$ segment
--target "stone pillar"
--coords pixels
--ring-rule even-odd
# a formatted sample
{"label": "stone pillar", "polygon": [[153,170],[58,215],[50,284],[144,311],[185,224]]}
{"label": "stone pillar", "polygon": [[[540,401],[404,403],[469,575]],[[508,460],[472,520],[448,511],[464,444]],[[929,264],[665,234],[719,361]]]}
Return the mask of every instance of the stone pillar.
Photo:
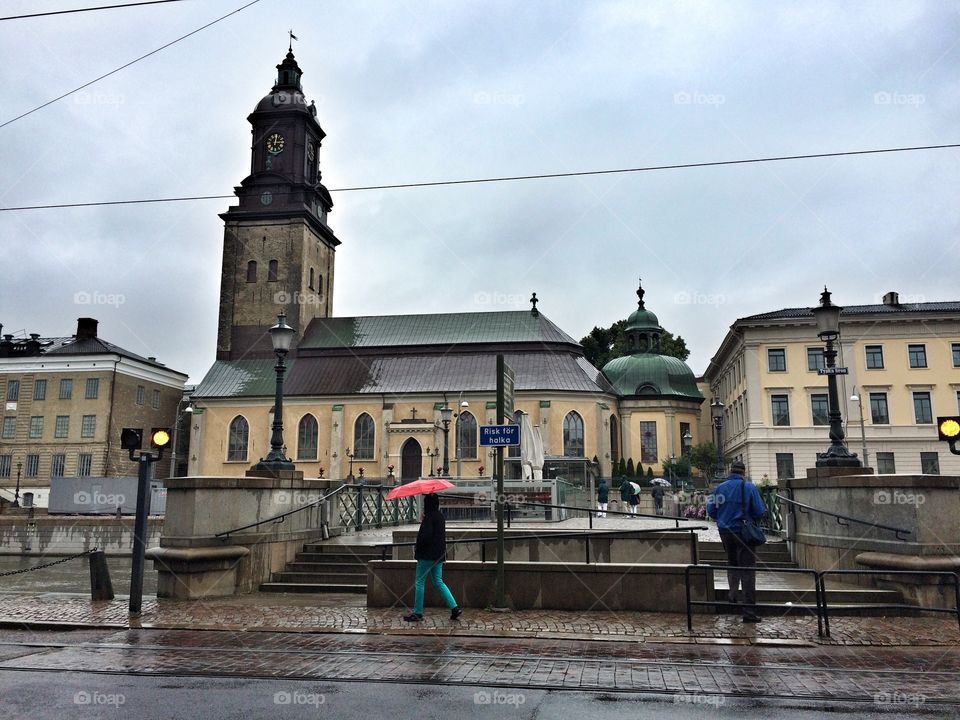
{"label": "stone pillar", "polygon": [[334,405],[331,415],[330,460],[330,465],[328,477],[332,479],[337,479],[342,478],[343,457],[345,446],[343,442],[344,428],[343,429],[344,418],[343,405]]}

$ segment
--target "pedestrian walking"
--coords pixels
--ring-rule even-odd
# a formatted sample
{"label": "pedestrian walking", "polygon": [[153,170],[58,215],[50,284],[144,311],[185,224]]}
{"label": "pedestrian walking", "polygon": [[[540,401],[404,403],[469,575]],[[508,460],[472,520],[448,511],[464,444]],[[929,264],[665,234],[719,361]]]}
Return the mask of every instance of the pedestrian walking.
{"label": "pedestrian walking", "polygon": [[754,624],[760,620],[755,608],[756,560],[755,547],[744,540],[743,531],[746,523],[759,521],[767,511],[759,492],[755,485],[745,479],[746,468],[742,461],[733,461],[729,477],[717,487],[707,502],[707,514],[716,521],[729,567],[746,568],[741,570],[728,570],[728,602],[742,604],[743,612],[742,621]]}
{"label": "pedestrian walking", "polygon": [[598,481],[597,494],[597,504],[598,510],[597,517],[606,517],[606,513],[609,499],[609,489],[606,479],[602,478]]}
{"label": "pedestrian walking", "polygon": [[434,492],[424,496],[424,512],[418,532],[415,548],[415,558],[417,562],[415,580],[415,600],[412,612],[402,618],[408,622],[417,622],[423,619],[425,585],[428,576],[451,611],[451,620],[456,620],[461,616],[462,612],[451,592],[442,579],[442,568],[445,557],[445,519],[439,508],[439,498]]}
{"label": "pedestrian walking", "polygon": [[637,509],[639,503],[640,487],[634,483],[630,482],[628,484],[631,490],[629,500],[629,511],[631,516],[636,517]]}
{"label": "pedestrian walking", "polygon": [[626,511],[629,512],[629,508],[628,506],[632,491],[631,485],[626,477],[621,477],[620,482],[620,498],[621,502],[619,511],[622,513]]}
{"label": "pedestrian walking", "polygon": [[664,489],[662,485],[658,484],[652,488],[651,492],[655,505],[655,511],[656,515],[661,516],[663,515],[663,511]]}

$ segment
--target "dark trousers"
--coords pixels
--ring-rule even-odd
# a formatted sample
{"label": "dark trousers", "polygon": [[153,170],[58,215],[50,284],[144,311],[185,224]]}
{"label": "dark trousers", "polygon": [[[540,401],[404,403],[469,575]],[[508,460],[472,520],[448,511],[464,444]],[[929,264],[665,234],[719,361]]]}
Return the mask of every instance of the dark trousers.
{"label": "dark trousers", "polygon": [[[756,572],[752,570],[728,570],[729,598],[731,602],[738,602],[743,604],[743,611],[745,615],[752,615],[756,613],[755,598]],[[728,530],[720,530],[720,538],[730,566],[754,568],[757,562],[755,549],[743,543],[738,534]]]}

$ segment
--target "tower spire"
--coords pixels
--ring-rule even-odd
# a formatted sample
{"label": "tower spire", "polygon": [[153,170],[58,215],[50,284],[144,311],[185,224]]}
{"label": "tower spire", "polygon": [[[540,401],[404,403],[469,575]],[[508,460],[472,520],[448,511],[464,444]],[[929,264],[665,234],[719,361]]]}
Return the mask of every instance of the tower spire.
{"label": "tower spire", "polygon": [[641,310],[645,309],[644,302],[644,296],[645,292],[642,287],[642,278],[638,278],[638,289],[636,293],[638,297],[638,308]]}
{"label": "tower spire", "polygon": [[294,34],[291,28],[288,32],[289,36],[289,41],[288,52],[292,52],[292,44],[293,40],[298,40],[298,39]]}

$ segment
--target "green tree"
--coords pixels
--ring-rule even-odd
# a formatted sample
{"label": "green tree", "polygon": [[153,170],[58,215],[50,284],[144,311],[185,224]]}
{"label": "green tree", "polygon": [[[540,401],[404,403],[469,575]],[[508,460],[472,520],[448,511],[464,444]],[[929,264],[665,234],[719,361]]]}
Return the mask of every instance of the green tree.
{"label": "green tree", "polygon": [[[712,442],[704,442],[690,448],[688,455],[690,463],[700,471],[702,477],[707,478],[713,477],[717,472],[717,446]],[[724,462],[729,462],[728,458],[724,458]]]}
{"label": "green tree", "polygon": [[621,457],[618,464],[618,477],[625,477],[627,474],[627,468],[625,458]]}
{"label": "green tree", "polygon": [[647,471],[646,475],[647,479],[652,479],[654,478],[654,474],[652,466],[647,468]]}
{"label": "green tree", "polygon": [[635,471],[635,466],[631,457],[627,462],[625,476],[631,478],[636,476]]}
{"label": "green tree", "polygon": [[662,462],[664,477],[670,479],[679,479],[688,478],[691,473],[691,461],[688,456],[684,455],[670,459],[665,459],[660,462]]}
{"label": "green tree", "polygon": [[[626,320],[620,320],[606,328],[594,327],[588,335],[582,338],[580,342],[584,350],[584,354],[587,360],[596,367],[601,368],[609,361],[628,354],[626,339],[624,333],[626,325]],[[661,350],[664,355],[672,356],[684,361],[689,357],[690,352],[682,336],[674,336],[671,332],[664,330],[661,336]]]}

